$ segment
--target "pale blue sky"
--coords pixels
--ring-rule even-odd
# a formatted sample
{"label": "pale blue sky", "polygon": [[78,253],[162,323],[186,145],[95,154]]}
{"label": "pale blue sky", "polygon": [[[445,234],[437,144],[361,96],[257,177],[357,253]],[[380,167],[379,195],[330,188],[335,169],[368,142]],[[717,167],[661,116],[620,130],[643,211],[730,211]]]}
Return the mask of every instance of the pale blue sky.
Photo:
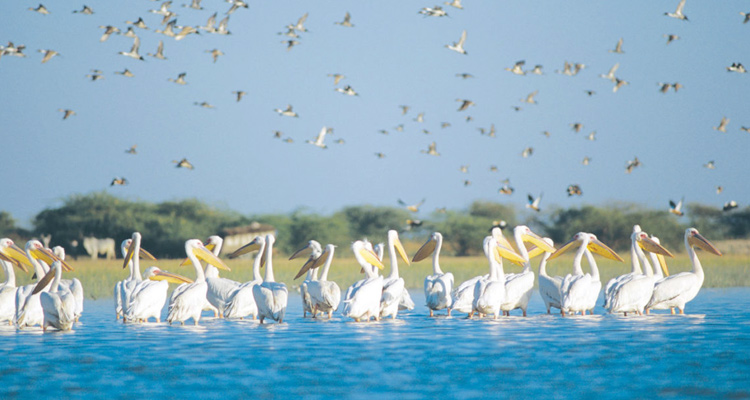
{"label": "pale blue sky", "polygon": [[[253,1],[230,16],[228,36],[202,33],[179,41],[153,32],[160,27],[161,16],[147,12],[161,3],[148,1],[90,1],[94,15],[74,14],[83,4],[49,2],[49,16],[27,10],[38,2],[0,2],[0,43],[26,44],[26,58],[4,56],[0,59],[3,183],[1,209],[8,211],[25,226],[43,208],[58,206],[67,195],[105,190],[120,197],[156,202],[193,197],[247,214],[291,211],[301,206],[326,214],[353,203],[396,206],[398,197],[410,203],[426,198],[422,216],[441,206],[460,210],[478,198],[524,207],[527,193],[544,193],[542,209],[623,200],[665,210],[670,199],[720,206],[731,198],[745,206],[750,193],[746,180],[749,136],[739,126],[750,126],[748,74],[728,73],[725,68],[734,62],[750,63],[750,27],[738,13],[750,10],[746,1],[688,1],[684,10],[689,22],[664,16],[676,8],[678,1],[591,2],[587,1],[465,1],[462,10],[444,5],[448,18],[424,17],[417,12],[436,3],[409,1]],[[100,43],[101,24],[122,28],[142,16],[150,30],[137,29],[145,62],[117,55],[131,48],[132,39],[117,34]],[[176,0],[172,6],[178,25],[202,26],[214,11],[222,18],[230,3],[204,0],[202,11],[185,8]],[[281,32],[309,12],[298,46],[287,52]],[[542,64],[544,75],[517,76],[503,69],[525,59],[527,69]],[[325,150],[306,144],[324,125],[335,128]],[[631,83],[613,94],[612,83],[599,77],[619,61],[617,76]],[[329,72],[347,75],[338,86],[351,85],[360,95],[352,98],[337,92]],[[587,65],[576,77],[554,73],[567,61]],[[458,40],[465,28],[467,56],[444,47]],[[272,110],[292,104],[300,118],[281,117]],[[659,81],[685,85],[679,92],[659,93]],[[43,65],[37,49],[54,49],[61,54]],[[565,189],[571,182],[581,185],[584,196],[568,198]],[[196,166],[193,171],[178,169],[170,162],[186,157]],[[165,62],[145,55],[155,51],[159,40],[164,40]],[[509,197],[497,193],[505,177],[517,191]],[[626,175],[624,165],[636,155],[644,165]],[[93,82],[85,77],[93,69],[101,69],[106,79]],[[458,113],[458,98],[473,100],[477,105]],[[420,153],[435,140],[440,158]],[[115,175],[128,178],[129,186],[109,187]],[[495,139],[480,135],[477,128],[497,127]],[[723,116],[730,119],[726,134],[714,130]],[[205,51],[216,48],[226,53],[215,63]],[[276,129],[295,140],[291,145],[273,137]],[[353,29],[336,25],[350,11]],[[167,81],[186,71],[185,87]],[[63,121],[59,108],[73,109],[78,114]],[[536,105],[519,102],[537,89]],[[622,36],[624,54],[609,53]],[[231,92],[241,89],[248,93],[239,104]],[[677,34],[682,38],[668,45],[663,34]],[[136,75],[131,79],[113,73],[126,68]],[[193,102],[209,101],[216,109],[194,107]],[[580,134],[570,130],[573,121],[585,124]],[[519,155],[529,145],[535,150],[529,159]],[[454,75],[465,71],[476,77],[464,80]],[[400,104],[412,106],[408,114],[401,116]],[[593,159],[588,167],[580,164],[585,155]],[[136,156],[124,151],[137,143]],[[424,111],[425,123],[412,120]],[[716,170],[702,167],[714,159]],[[595,129],[596,141],[584,139]],[[468,163],[468,175],[458,169]],[[716,185],[726,188],[717,196]],[[393,128],[404,123],[403,133]],[[597,91],[591,98],[583,90]]]}

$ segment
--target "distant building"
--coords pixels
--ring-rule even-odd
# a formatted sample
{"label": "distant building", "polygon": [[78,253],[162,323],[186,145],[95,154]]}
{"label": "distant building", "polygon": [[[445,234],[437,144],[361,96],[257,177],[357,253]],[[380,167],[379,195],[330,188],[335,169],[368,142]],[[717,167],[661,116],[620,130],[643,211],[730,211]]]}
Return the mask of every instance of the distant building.
{"label": "distant building", "polygon": [[244,226],[224,228],[221,233],[224,239],[221,255],[233,252],[239,248],[250,242],[257,236],[264,236],[268,234],[276,235],[276,228],[270,225],[257,222],[252,222],[251,224]]}

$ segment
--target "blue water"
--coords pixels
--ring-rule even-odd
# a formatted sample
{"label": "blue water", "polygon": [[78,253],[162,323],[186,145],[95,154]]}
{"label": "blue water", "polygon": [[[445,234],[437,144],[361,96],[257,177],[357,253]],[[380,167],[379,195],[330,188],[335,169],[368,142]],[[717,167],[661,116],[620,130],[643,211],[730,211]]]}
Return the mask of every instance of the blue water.
{"label": "blue water", "polygon": [[81,323],[71,332],[44,333],[35,329],[20,331],[7,327],[0,328],[0,399],[33,398],[98,398],[115,399],[160,398],[230,399],[247,398],[535,398],[750,398],[750,288],[732,289],[705,289],[687,306],[688,316],[656,315],[627,318],[609,315],[564,318],[546,314],[538,296],[533,296],[528,318],[513,316],[495,321],[440,317],[429,319],[422,294],[411,292],[418,307],[395,320],[357,324],[334,314],[333,321],[302,319],[300,297],[291,296],[285,324],[260,326],[257,322],[203,319],[199,326],[127,325],[115,322],[111,301],[87,301]]}

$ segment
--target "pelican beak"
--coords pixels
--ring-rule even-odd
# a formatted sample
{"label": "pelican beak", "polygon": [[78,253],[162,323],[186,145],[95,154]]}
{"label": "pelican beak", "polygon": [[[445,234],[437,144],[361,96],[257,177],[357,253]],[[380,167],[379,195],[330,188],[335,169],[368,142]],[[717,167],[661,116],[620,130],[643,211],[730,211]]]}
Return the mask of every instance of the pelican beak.
{"label": "pelican beak", "polygon": [[49,272],[37,282],[37,284],[34,288],[32,292],[32,295],[36,294],[42,291],[53,279],[55,275],[55,268],[50,268]]}
{"label": "pelican beak", "polygon": [[37,249],[33,249],[31,252],[34,257],[45,262],[46,263],[51,266],[55,261],[60,261],[62,265],[62,270],[67,272],[69,271],[73,271],[72,267],[62,260],[55,256],[52,252],[47,249],[43,248],[39,248]]}
{"label": "pelican beak", "polygon": [[205,245],[205,248],[210,251],[213,252],[214,249],[216,245],[213,243],[209,243]]}
{"label": "pelican beak", "polygon": [[[543,240],[543,238],[532,232],[522,235],[523,242],[531,243],[537,247],[535,248],[541,249],[541,252],[548,252],[553,253],[557,250],[552,246],[550,246],[547,242]],[[535,253],[535,256],[540,254],[542,253]],[[529,258],[532,258],[531,254],[529,254]]]}
{"label": "pelican beak", "polygon": [[17,267],[21,269],[25,272],[28,272],[27,266],[29,267],[33,267],[23,250],[14,244],[3,249],[0,253],[4,255],[7,259],[17,265]]}
{"label": "pelican beak", "polygon": [[131,241],[131,243],[128,248],[128,250],[125,257],[124,256],[123,265],[123,269],[127,267],[128,264],[132,259],[134,255],[135,243],[135,241]]}
{"label": "pelican beak", "polygon": [[254,238],[254,240],[247,244],[241,247],[232,253],[228,257],[231,259],[235,258],[250,252],[260,250],[261,246],[258,240]]}
{"label": "pelican beak", "polygon": [[667,277],[669,276],[669,272],[664,256],[660,254],[657,254],[657,258],[659,262],[661,268],[665,277]]}
{"label": "pelican beak", "polygon": [[364,248],[359,250],[360,254],[366,262],[370,264],[375,266],[381,270],[383,270],[384,266],[375,253],[367,249]]}
{"label": "pelican beak", "polygon": [[[293,279],[295,280],[297,279],[306,273],[310,270],[315,268],[315,266],[317,259],[316,259],[311,256],[310,256],[307,261],[306,261]],[[318,257],[321,258],[323,257]]]}
{"label": "pelican beak", "polygon": [[201,246],[194,249],[193,250],[196,257],[203,261],[220,269],[231,271],[231,270],[224,262],[203,246]]}
{"label": "pelican beak", "polygon": [[502,233],[499,228],[495,230],[493,227],[492,234],[493,238],[495,239],[498,245],[498,246],[515,251],[515,247],[508,241]]}
{"label": "pelican beak", "polygon": [[160,271],[149,277],[150,280],[157,281],[166,281],[170,283],[174,283],[178,284],[189,283],[187,284],[193,283],[193,280],[183,276],[163,271]]}
{"label": "pelican beak", "polygon": [[142,248],[140,248],[139,254],[141,258],[153,260],[157,260],[156,257],[146,250]]}
{"label": "pelican beak", "polygon": [[502,260],[498,260],[498,256],[504,258],[522,267],[526,261],[525,259],[518,254],[513,250],[504,246],[497,245],[495,258],[498,262],[502,262]]}
{"label": "pelican beak", "polygon": [[394,244],[398,254],[407,265],[411,265],[407,255],[405,250],[399,238],[396,238]]}
{"label": "pelican beak", "polygon": [[655,241],[648,237],[644,235],[643,237],[639,237],[637,241],[638,245],[644,250],[659,255],[668,256],[672,258],[675,257],[668,250]]}
{"label": "pelican beak", "polygon": [[412,262],[418,262],[426,258],[433,253],[438,242],[431,237],[427,242],[423,244],[412,259]]}
{"label": "pelican beak", "polygon": [[554,252],[552,253],[548,259],[548,261],[554,259],[568,251],[572,248],[576,246],[577,242],[580,240],[576,239],[572,239]]}
{"label": "pelican beak", "polygon": [[545,253],[544,249],[534,246],[532,248],[528,250],[529,258],[530,260],[544,253]]}
{"label": "pelican beak", "polygon": [[700,234],[695,231],[688,239],[688,243],[693,246],[697,246],[703,250],[718,256],[722,255],[720,251],[712,244]]}
{"label": "pelican beak", "polygon": [[622,262],[624,261],[616,252],[600,241],[594,237],[587,246],[590,251],[596,254],[598,254],[606,258]]}
{"label": "pelican beak", "polygon": [[307,245],[301,248],[291,255],[289,259],[290,260],[294,259],[301,256],[307,256],[309,257],[312,253],[312,249],[308,242],[308,244]]}

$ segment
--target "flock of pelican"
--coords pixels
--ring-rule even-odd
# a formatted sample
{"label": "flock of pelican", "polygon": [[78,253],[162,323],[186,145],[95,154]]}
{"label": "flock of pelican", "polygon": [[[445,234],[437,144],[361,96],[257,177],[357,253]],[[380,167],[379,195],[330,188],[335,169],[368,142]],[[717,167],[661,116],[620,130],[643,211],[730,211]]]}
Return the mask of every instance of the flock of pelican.
{"label": "flock of pelican", "polygon": [[[356,241],[350,246],[365,278],[351,285],[343,294],[337,283],[327,279],[335,252],[334,244],[323,246],[313,239],[289,258],[308,257],[294,279],[307,275],[300,288],[304,317],[332,316],[337,309],[343,317],[359,322],[397,317],[401,310],[413,310],[415,305],[399,273],[398,262],[408,265],[432,256],[432,273],[424,279],[425,302],[431,318],[439,310],[467,314],[468,318],[509,316],[511,311],[518,310],[525,316],[536,282],[531,260],[541,255],[536,273],[538,290],[548,313],[554,308],[563,316],[593,314],[603,287],[594,255],[618,261],[624,260],[592,233],[580,232],[557,250],[551,239],[541,237],[522,224],[513,229],[513,244],[496,225],[482,242],[489,269],[488,274],[473,277],[456,286],[452,272],[444,272],[439,261],[443,240],[442,233],[434,232],[410,260],[395,230],[388,231],[386,244],[374,245],[365,239]],[[186,260],[181,265],[193,265],[195,272],[194,280],[150,266],[141,276],[140,259],[156,259],[141,246],[141,233],[136,232],[122,242],[123,268],[128,268],[128,276],[114,285],[115,318],[127,323],[161,322],[163,306],[168,303],[167,323],[191,321],[197,325],[204,311],[211,311],[219,318],[284,322],[289,294],[286,284],[275,281],[272,262],[275,236],[259,236],[228,256],[232,258],[255,251],[252,280],[244,283],[220,277],[218,271],[230,269],[218,256],[224,240],[213,235],[204,243],[196,238],[185,241]],[[36,239],[29,240],[23,250],[4,237],[0,242],[0,262],[8,279],[0,287],[0,323],[14,324],[20,329],[39,325],[44,329],[70,330],[83,313],[83,289],[78,279],[62,279],[62,271],[71,271],[61,247],[47,249]],[[721,252],[694,228],[686,229],[684,242],[693,270],[670,276],[664,257],[674,257],[657,239],[635,225],[631,237],[631,271],[608,281],[604,288],[604,308],[611,314],[649,314],[650,310],[669,310],[683,314],[686,304],[695,298],[703,284],[704,273],[694,247],[721,257]],[[571,271],[564,276],[549,276],[546,263],[577,247]],[[33,268],[37,282],[17,288],[14,267],[26,272]],[[380,275],[387,246],[391,267],[389,276]],[[504,272],[503,259],[521,267],[518,273]],[[589,272],[584,272],[581,262],[586,256]],[[169,282],[179,284],[168,296]],[[264,266],[265,276],[259,273]]]}

